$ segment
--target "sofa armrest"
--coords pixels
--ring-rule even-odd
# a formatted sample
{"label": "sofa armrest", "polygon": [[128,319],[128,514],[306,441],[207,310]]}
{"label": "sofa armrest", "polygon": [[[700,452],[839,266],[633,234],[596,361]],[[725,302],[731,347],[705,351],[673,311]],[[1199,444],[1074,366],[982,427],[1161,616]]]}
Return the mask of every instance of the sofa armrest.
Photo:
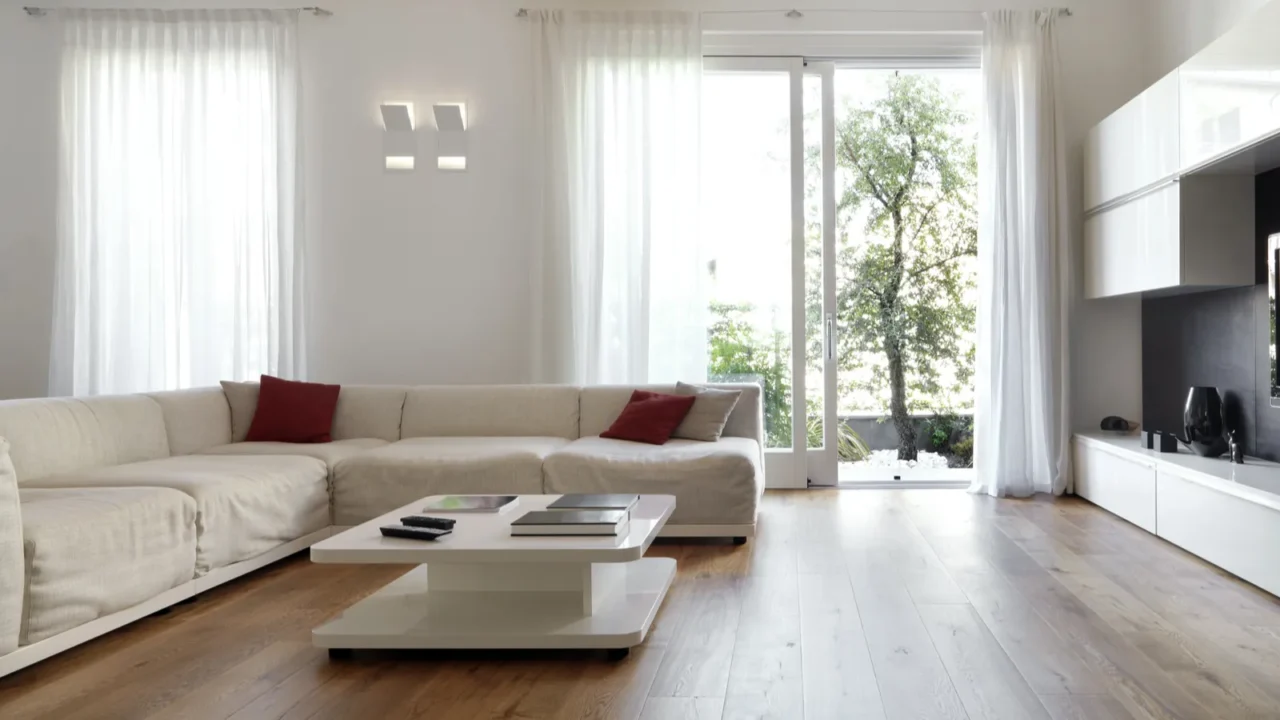
{"label": "sofa armrest", "polygon": [[9,455],[9,446],[5,438],[0,438],[0,656],[17,649],[23,608],[24,580],[24,557],[23,532],[16,472]]}

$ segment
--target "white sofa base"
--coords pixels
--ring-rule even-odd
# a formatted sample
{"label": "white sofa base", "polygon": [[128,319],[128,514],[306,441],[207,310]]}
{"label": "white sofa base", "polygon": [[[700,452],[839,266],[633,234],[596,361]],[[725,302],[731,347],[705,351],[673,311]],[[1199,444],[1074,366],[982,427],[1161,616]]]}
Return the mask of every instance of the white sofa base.
{"label": "white sofa base", "polygon": [[94,620],[44,640],[22,647],[0,657],[0,678],[18,671],[191,598],[211,589],[297,553],[331,536],[334,528],[325,528],[273,549],[256,557],[221,568],[182,584],[130,608]]}
{"label": "white sofa base", "polygon": [[304,550],[332,535],[335,530],[331,527],[327,527],[279,546],[258,556],[224,567],[216,569],[193,581],[196,587],[196,594],[201,593]]}
{"label": "white sofa base", "polygon": [[747,538],[755,536],[755,524],[732,525],[728,524],[708,524],[702,525],[686,524],[684,525],[666,525],[659,533],[659,537],[689,538],[712,537],[721,537],[730,538],[741,537]]}

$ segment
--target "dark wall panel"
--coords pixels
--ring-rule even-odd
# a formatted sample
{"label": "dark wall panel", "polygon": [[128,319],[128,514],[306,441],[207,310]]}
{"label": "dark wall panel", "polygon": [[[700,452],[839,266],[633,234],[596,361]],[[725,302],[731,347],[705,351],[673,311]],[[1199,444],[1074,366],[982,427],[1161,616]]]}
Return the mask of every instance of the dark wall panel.
{"label": "dark wall panel", "polygon": [[1242,429],[1247,443],[1254,435],[1256,393],[1254,291],[1253,287],[1166,297],[1144,299],[1142,336],[1143,356],[1143,422],[1148,429],[1181,433],[1183,405],[1189,388],[1196,385],[1216,386],[1224,393],[1230,426]]}
{"label": "dark wall panel", "polygon": [[1142,300],[1143,386],[1143,422],[1148,429],[1181,432],[1181,414],[1187,391],[1192,385],[1212,385],[1221,389],[1227,401],[1229,425],[1243,430],[1248,454],[1280,461],[1280,408],[1270,408],[1269,345],[1266,247],[1269,235],[1280,232],[1280,169],[1257,177],[1257,286]]}

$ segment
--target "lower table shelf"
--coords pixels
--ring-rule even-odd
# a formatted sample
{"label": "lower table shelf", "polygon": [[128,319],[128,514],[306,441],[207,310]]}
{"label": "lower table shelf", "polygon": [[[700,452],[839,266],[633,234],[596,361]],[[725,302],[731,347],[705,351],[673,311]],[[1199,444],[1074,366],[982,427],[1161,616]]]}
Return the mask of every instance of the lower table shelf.
{"label": "lower table shelf", "polygon": [[[313,643],[318,647],[334,649],[624,649],[642,643],[675,576],[676,560],[669,558],[643,558],[628,563],[598,563],[593,579],[591,564],[576,564],[586,577],[585,587],[569,589],[558,583],[537,583],[538,567],[524,566],[518,575],[528,579],[517,582],[494,582],[491,567],[450,565],[446,587],[465,587],[460,578],[475,586],[496,589],[431,589],[429,565],[421,565],[344,611],[341,616],[313,630]],[[546,577],[569,576],[564,563],[548,563]],[[474,569],[477,577],[466,577],[467,569]],[[584,593],[589,597],[584,612]]]}

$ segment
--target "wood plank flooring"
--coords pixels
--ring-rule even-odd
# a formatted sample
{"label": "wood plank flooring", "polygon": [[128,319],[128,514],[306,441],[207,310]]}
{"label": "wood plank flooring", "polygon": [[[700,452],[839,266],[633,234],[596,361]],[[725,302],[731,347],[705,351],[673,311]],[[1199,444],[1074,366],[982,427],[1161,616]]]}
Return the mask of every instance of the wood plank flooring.
{"label": "wood plank flooring", "polygon": [[640,718],[644,720],[730,718],[1051,720],[1280,719],[1280,601],[1084,502],[1075,499],[995,500],[947,490],[769,492],[764,499],[758,537],[741,547],[719,542],[661,543],[651,553],[677,558],[680,572],[647,642],[618,664],[588,653],[374,653],[335,663],[309,644],[309,630],[408,568],[320,566],[298,556],[0,681],[0,718],[236,718]]}

